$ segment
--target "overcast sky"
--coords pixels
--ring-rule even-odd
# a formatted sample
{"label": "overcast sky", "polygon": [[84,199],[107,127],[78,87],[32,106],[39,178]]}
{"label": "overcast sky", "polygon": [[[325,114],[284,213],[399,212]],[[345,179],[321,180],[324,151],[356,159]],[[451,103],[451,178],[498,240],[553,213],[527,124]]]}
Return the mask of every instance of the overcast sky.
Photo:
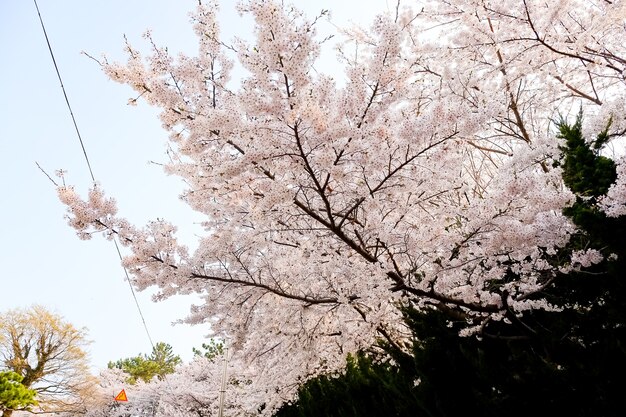
{"label": "overcast sky", "polygon": [[[84,194],[90,185],[90,177],[45,41],[33,0],[0,0],[0,78],[2,85],[0,96],[0,255],[0,311],[39,303],[62,315],[77,327],[86,327],[89,331],[93,369],[105,367],[108,361],[151,350],[113,243],[100,238],[85,242],[78,239],[63,218],[65,210],[57,198],[54,187],[36,166],[35,161],[50,173],[61,168],[67,170],[67,181]],[[165,132],[161,129],[156,110],[143,105],[132,107],[125,104],[134,93],[128,88],[108,80],[96,63],[79,52],[86,51],[95,57],[105,52],[110,60],[123,59],[123,34],[140,50],[147,47],[140,34],[150,28],[156,41],[172,50],[193,54],[197,48],[188,15],[198,1],[164,0],[37,0],[71,104],[97,180],[108,194],[117,199],[120,214],[139,225],[156,218],[165,218],[180,226],[183,238],[192,240],[199,217],[176,198],[183,188],[179,180],[164,174],[159,166],[148,161],[165,161]],[[185,361],[191,357],[192,347],[202,345],[209,330],[207,326],[170,325],[185,315],[194,298],[180,297],[165,302],[153,303],[148,292],[143,292],[138,298],[153,340],[168,342]],[[312,14],[326,8],[333,11],[333,22],[341,26],[369,22],[376,13],[387,9],[387,0],[296,0],[295,4]],[[250,22],[241,20],[234,11],[234,1],[222,1],[221,21],[225,39],[250,36]],[[324,67],[332,71],[333,53],[329,52]]]}

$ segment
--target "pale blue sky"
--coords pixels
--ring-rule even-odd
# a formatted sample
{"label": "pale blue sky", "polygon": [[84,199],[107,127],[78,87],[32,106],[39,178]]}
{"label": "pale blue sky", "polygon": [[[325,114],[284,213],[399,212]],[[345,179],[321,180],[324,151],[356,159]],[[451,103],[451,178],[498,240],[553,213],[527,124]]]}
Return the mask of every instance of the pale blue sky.
{"label": "pale blue sky", "polygon": [[[3,83],[0,98],[0,264],[0,311],[38,303],[56,311],[78,327],[87,326],[92,344],[90,348],[93,368],[105,367],[108,361],[151,350],[113,244],[103,239],[80,241],[63,219],[65,209],[57,199],[54,187],[35,165],[35,160],[51,173],[60,168],[68,171],[67,180],[83,192],[90,186],[90,177],[47,49],[34,4],[31,0],[0,0],[0,79]],[[192,223],[200,218],[176,199],[183,187],[176,178],[167,177],[159,167],[147,161],[165,161],[165,132],[161,129],[155,110],[143,105],[133,107],[125,105],[132,94],[131,89],[108,80],[93,61],[80,54],[84,50],[95,56],[105,52],[110,59],[122,58],[124,33],[134,45],[145,48],[141,35],[148,27],[157,42],[173,50],[194,53],[196,46],[187,13],[194,9],[198,1],[134,0],[37,0],[59,68],[97,179],[108,194],[116,198],[121,214],[140,225],[159,216],[180,225],[183,238],[192,239],[194,231]],[[194,299],[183,297],[160,303],[152,303],[148,293],[137,294],[154,342],[167,341],[186,360],[191,357],[191,347],[201,345],[208,330],[207,326],[170,325],[184,316]],[[333,10],[333,21],[340,25],[369,22],[377,12],[387,9],[387,0],[298,1],[294,3],[311,13],[327,8]],[[249,35],[249,22],[242,22],[233,10],[234,1],[223,1],[221,22],[225,38]],[[324,65],[332,70],[333,55],[330,51]]]}

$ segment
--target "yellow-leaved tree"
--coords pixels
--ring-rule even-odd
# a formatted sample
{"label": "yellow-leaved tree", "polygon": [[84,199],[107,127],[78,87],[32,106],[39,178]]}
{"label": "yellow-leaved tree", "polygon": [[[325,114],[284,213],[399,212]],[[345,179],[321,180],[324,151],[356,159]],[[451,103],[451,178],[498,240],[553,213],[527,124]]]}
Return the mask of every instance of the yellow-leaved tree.
{"label": "yellow-leaved tree", "polygon": [[[87,354],[84,349],[89,343],[86,337],[86,329],[78,329],[58,315],[41,306],[33,306],[26,309],[15,309],[0,313],[0,370],[12,371],[22,376],[22,385],[36,391],[36,399],[39,403],[40,411],[47,412],[78,411],[84,408],[96,381],[89,371]],[[8,417],[12,415],[13,409],[4,409],[1,417]]]}

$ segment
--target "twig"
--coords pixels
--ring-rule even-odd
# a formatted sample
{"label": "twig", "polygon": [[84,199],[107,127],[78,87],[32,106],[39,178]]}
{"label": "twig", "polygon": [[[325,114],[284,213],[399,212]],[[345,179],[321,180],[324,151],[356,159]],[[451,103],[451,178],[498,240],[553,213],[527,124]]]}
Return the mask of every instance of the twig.
{"label": "twig", "polygon": [[59,187],[59,186],[45,170],[40,166],[38,162],[35,161],[35,162],[37,166],[42,172],[55,186],[55,187]]}

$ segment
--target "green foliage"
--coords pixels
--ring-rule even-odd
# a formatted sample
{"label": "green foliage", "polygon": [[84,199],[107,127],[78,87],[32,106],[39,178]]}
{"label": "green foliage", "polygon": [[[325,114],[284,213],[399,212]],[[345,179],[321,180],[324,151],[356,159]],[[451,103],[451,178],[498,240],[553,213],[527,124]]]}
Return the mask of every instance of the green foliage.
{"label": "green foliage", "polygon": [[564,139],[562,169],[564,182],[577,196],[576,202],[563,212],[574,221],[574,223],[586,232],[592,245],[601,249],[603,241],[607,240],[614,241],[616,235],[612,229],[613,223],[621,222],[612,219],[608,219],[604,213],[597,208],[596,203],[598,197],[604,195],[616,178],[615,163],[610,159],[599,154],[602,148],[608,139],[608,132],[611,124],[610,120],[606,127],[593,142],[588,142],[583,138],[581,129],[582,123],[582,114],[579,113],[574,125],[569,125],[562,119],[558,126],[560,138]]}
{"label": "green foliage", "polygon": [[569,251],[591,248],[599,250],[609,260],[614,253],[617,258],[592,267],[580,273],[561,277],[558,283],[558,292],[553,291],[551,301],[561,305],[577,305],[578,309],[568,309],[562,316],[572,323],[570,332],[586,346],[595,346],[599,343],[606,344],[605,336],[611,331],[621,335],[624,324],[626,307],[626,286],[623,279],[623,272],[626,268],[626,241],[623,237],[626,233],[626,221],[625,217],[609,218],[597,206],[598,198],[605,194],[616,178],[615,162],[599,154],[602,148],[609,138],[608,131],[611,125],[611,120],[593,142],[586,142],[581,133],[582,115],[579,114],[574,125],[569,125],[563,121],[559,124],[560,137],[566,142],[562,148],[563,156],[563,178],[565,183],[577,196],[575,203],[564,211],[581,230],[570,240]]}
{"label": "green foliage", "polygon": [[559,124],[559,136],[564,140],[561,164],[564,182],[577,196],[575,203],[564,211],[580,229],[568,245],[551,260],[558,265],[574,250],[594,248],[606,255],[617,254],[617,259],[607,260],[577,273],[561,274],[540,296],[563,308],[560,312],[533,311],[514,318],[511,324],[489,323],[478,337],[459,337],[458,332],[466,323],[444,310],[419,311],[409,308],[404,310],[405,321],[413,333],[412,349],[406,353],[387,343],[379,343],[386,353],[387,363],[377,362],[365,354],[350,359],[344,374],[321,376],[305,383],[299,390],[297,400],[284,406],[275,415],[279,417],[332,416],[494,416],[560,415],[594,417],[599,416],[621,416],[626,407],[622,381],[626,372],[626,282],[623,278],[626,265],[626,218],[607,218],[597,205],[598,197],[604,195],[616,178],[614,162],[599,153],[609,137],[607,128],[592,142],[586,141],[581,132],[582,118],[580,114],[575,123],[570,125],[563,121]]}
{"label": "green foliage", "polygon": [[35,399],[36,391],[25,387],[21,382],[24,378],[20,375],[11,371],[0,371],[0,411],[21,409],[25,410],[29,408],[29,406],[38,404]]}
{"label": "green foliage", "polygon": [[[435,311],[426,313],[408,310],[407,319],[416,339],[413,349],[414,369],[421,382],[415,389],[415,395],[422,400],[430,416],[478,415],[483,416],[526,416],[530,414],[584,416],[618,416],[617,411],[626,405],[623,395],[619,391],[619,377],[626,370],[623,351],[615,350],[613,345],[583,346],[578,339],[568,337],[562,328],[567,319],[557,313],[547,314],[533,322],[551,326],[533,337],[511,336],[472,337],[458,338],[459,325],[447,326],[448,318],[443,314]],[[511,330],[501,325],[503,333]],[[615,338],[604,337],[605,343]],[[402,372],[414,372],[405,367]]]}
{"label": "green foliage", "polygon": [[341,375],[323,375],[307,382],[300,388],[297,402],[284,405],[275,415],[276,417],[359,416],[411,416],[422,415],[422,408],[412,389],[415,381],[410,374],[387,362],[378,362],[363,353],[356,356],[349,356],[345,372]]}
{"label": "green foliage", "polygon": [[209,343],[203,343],[201,349],[192,348],[194,355],[203,356],[209,360],[213,360],[217,357],[223,355],[224,351],[224,344],[220,341],[218,342],[213,339],[211,339]]}
{"label": "green foliage", "polygon": [[560,138],[566,142],[561,149],[563,153],[562,176],[565,183],[573,192],[582,197],[597,197],[606,193],[616,178],[615,163],[609,158],[600,155],[600,151],[608,139],[608,131],[612,122],[609,121],[604,129],[593,142],[588,143],[582,135],[582,113],[579,113],[574,124],[570,125],[563,119],[558,124]]}
{"label": "green foliage", "polygon": [[173,354],[171,345],[161,342],[154,346],[151,355],[140,354],[136,357],[121,359],[115,362],[108,362],[108,369],[120,369],[129,375],[127,382],[134,385],[139,379],[147,383],[157,376],[161,380],[168,374],[173,373],[177,365],[181,363],[180,357]]}

